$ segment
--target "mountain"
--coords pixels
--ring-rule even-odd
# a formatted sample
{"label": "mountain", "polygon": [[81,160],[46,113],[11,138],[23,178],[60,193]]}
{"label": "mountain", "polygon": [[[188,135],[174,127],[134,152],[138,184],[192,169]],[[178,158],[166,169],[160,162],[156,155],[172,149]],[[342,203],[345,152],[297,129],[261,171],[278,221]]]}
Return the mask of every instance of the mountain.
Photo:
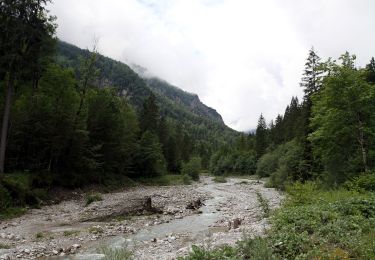
{"label": "mountain", "polygon": [[185,107],[193,113],[197,115],[209,118],[221,124],[224,124],[223,120],[220,114],[216,110],[212,108],[207,106],[200,101],[199,97],[195,94],[189,93],[169,84],[169,83],[161,79],[155,78],[145,78],[146,82],[151,90],[171,100],[180,105]]}
{"label": "mountain", "polygon": [[[98,54],[96,65],[99,70],[99,74],[95,83],[99,88],[109,87],[113,87],[117,89],[119,94],[128,100],[131,105],[139,112],[142,108],[144,100],[152,93],[156,96],[160,110],[161,115],[165,117],[174,125],[181,127],[197,141],[203,145],[211,144],[209,146],[215,149],[228,142],[230,142],[237,138],[239,133],[225,125],[220,114],[214,109],[207,106],[200,101],[198,95],[189,93],[171,85],[162,79],[143,77],[139,71],[135,72],[131,67],[126,64]],[[84,50],[65,42],[59,41],[56,59],[57,63],[65,67],[72,67],[79,75],[80,61],[91,54],[88,50]]]}

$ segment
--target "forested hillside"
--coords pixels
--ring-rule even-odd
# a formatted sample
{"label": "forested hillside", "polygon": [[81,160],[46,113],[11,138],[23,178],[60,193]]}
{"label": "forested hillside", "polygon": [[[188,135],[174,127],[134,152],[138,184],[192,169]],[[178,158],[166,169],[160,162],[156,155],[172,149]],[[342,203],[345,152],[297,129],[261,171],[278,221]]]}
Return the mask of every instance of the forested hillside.
{"label": "forested hillside", "polygon": [[[37,203],[51,187],[59,186],[68,187],[80,187],[90,184],[95,184],[115,186],[128,183],[130,178],[135,179],[162,176],[169,173],[180,174],[185,173],[184,180],[188,182],[192,178],[197,179],[196,169],[207,168],[212,153],[225,144],[233,142],[238,133],[225,125],[217,112],[201,103],[196,95],[190,94],[171,86],[160,80],[147,80],[142,78],[127,65],[100,55],[95,49],[91,52],[57,40],[54,36],[56,26],[42,5],[47,1],[21,3],[8,3],[1,6],[3,13],[19,13],[2,22],[1,49],[1,97],[0,101],[2,116],[0,191],[0,209]],[[28,45],[23,45],[23,33],[28,40]],[[195,165],[195,172],[186,170]],[[14,39],[5,36],[14,34]]]}

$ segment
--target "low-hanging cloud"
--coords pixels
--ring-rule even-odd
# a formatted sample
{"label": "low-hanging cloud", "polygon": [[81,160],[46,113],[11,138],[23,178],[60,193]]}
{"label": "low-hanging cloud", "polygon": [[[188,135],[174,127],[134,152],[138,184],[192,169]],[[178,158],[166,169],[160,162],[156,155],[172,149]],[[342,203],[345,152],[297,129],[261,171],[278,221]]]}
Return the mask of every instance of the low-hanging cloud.
{"label": "low-hanging cloud", "polygon": [[248,130],[254,128],[261,112],[269,120],[282,113],[292,96],[301,96],[302,92],[299,83],[308,50],[313,45],[323,58],[330,56],[336,57],[346,50],[358,54],[358,65],[364,65],[374,53],[375,35],[371,33],[375,25],[375,1],[369,0],[352,1],[348,0],[317,1],[277,0],[256,1],[240,0],[68,0],[55,0],[50,7],[52,13],[58,17],[58,36],[62,39],[84,48],[92,46],[93,36],[99,37],[100,52],[115,59],[145,67],[152,73],[187,91],[197,93],[205,103],[215,108],[221,114],[228,125],[237,130]]}

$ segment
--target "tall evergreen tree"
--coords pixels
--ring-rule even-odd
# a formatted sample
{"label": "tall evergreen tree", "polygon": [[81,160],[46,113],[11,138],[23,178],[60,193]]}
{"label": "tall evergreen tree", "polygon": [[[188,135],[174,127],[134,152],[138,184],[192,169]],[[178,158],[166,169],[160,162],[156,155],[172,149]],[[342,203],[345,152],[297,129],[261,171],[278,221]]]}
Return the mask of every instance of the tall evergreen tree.
{"label": "tall evergreen tree", "polygon": [[258,122],[256,130],[256,147],[255,147],[257,158],[259,158],[264,154],[265,154],[268,142],[267,141],[267,127],[265,119],[261,113],[259,120],[258,121]]}
{"label": "tall evergreen tree", "polygon": [[154,94],[152,94],[144,101],[143,108],[140,114],[140,129],[142,133],[146,131],[155,132],[153,133],[158,134],[160,118],[159,112],[159,108],[156,102],[156,98]]}
{"label": "tall evergreen tree", "polygon": [[43,55],[47,55],[44,50],[51,50],[47,46],[53,43],[52,38],[55,31],[55,26],[53,23],[53,17],[49,16],[45,6],[49,0],[2,0],[0,4],[0,75],[6,86],[6,90],[5,103],[3,112],[0,145],[0,174],[4,172],[5,155],[9,124],[11,106],[14,89],[16,82],[24,76],[25,72],[30,75],[40,70],[40,61]]}
{"label": "tall evergreen tree", "polygon": [[322,80],[322,71],[320,68],[321,64],[320,62],[320,58],[316,53],[313,48],[311,48],[306,62],[305,64],[305,68],[303,74],[302,81],[299,85],[304,88],[305,97],[305,101],[307,101],[311,98],[312,94],[316,93],[321,88]]}
{"label": "tall evergreen tree", "polygon": [[309,139],[312,141],[315,155],[316,154],[321,156],[327,179],[332,183],[341,183],[356,174],[374,168],[375,126],[375,119],[374,115],[375,107],[375,88],[366,82],[366,72],[363,70],[359,70],[354,67],[355,56],[346,53],[339,58],[343,63],[334,65],[330,75],[324,79],[324,86],[321,93],[313,97],[313,114],[311,122],[314,130],[311,134]]}
{"label": "tall evergreen tree", "polygon": [[369,64],[366,65],[367,77],[367,81],[371,84],[375,84],[375,61],[374,57],[372,57]]}

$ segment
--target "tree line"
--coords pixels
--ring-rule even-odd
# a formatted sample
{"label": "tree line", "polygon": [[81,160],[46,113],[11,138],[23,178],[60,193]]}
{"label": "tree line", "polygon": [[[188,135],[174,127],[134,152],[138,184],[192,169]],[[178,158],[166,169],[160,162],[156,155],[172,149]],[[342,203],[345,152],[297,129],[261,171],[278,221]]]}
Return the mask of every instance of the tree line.
{"label": "tree line", "polygon": [[270,176],[270,181],[275,187],[284,188],[285,184],[295,181],[302,181],[318,179],[328,186],[337,186],[363,173],[373,171],[375,166],[375,61],[373,57],[365,68],[356,68],[355,63],[356,57],[347,52],[335,60],[329,59],[323,63],[314,50],[310,49],[306,63],[301,84],[304,90],[304,99],[300,102],[297,97],[293,97],[284,114],[278,116],[267,125],[263,116],[261,115],[257,126],[255,152],[258,158],[256,173],[261,177]]}
{"label": "tree line", "polygon": [[5,0],[0,3],[0,65],[0,110],[2,117],[2,125],[0,167],[0,210],[12,204],[23,204],[35,197],[31,192],[42,189],[47,189],[54,186],[79,187],[89,184],[117,185],[126,182],[131,178],[152,177],[163,175],[167,173],[183,173],[196,180],[202,164],[208,164],[211,148],[206,148],[200,140],[195,140],[195,132],[191,133],[184,128],[185,121],[167,116],[160,111],[160,99],[149,89],[139,108],[135,109],[117,87],[108,85],[100,87],[100,70],[96,48],[80,57],[73,67],[62,65],[56,52],[57,42],[55,35],[56,26],[54,17],[50,17],[44,6],[50,1],[21,0],[15,1]]}

